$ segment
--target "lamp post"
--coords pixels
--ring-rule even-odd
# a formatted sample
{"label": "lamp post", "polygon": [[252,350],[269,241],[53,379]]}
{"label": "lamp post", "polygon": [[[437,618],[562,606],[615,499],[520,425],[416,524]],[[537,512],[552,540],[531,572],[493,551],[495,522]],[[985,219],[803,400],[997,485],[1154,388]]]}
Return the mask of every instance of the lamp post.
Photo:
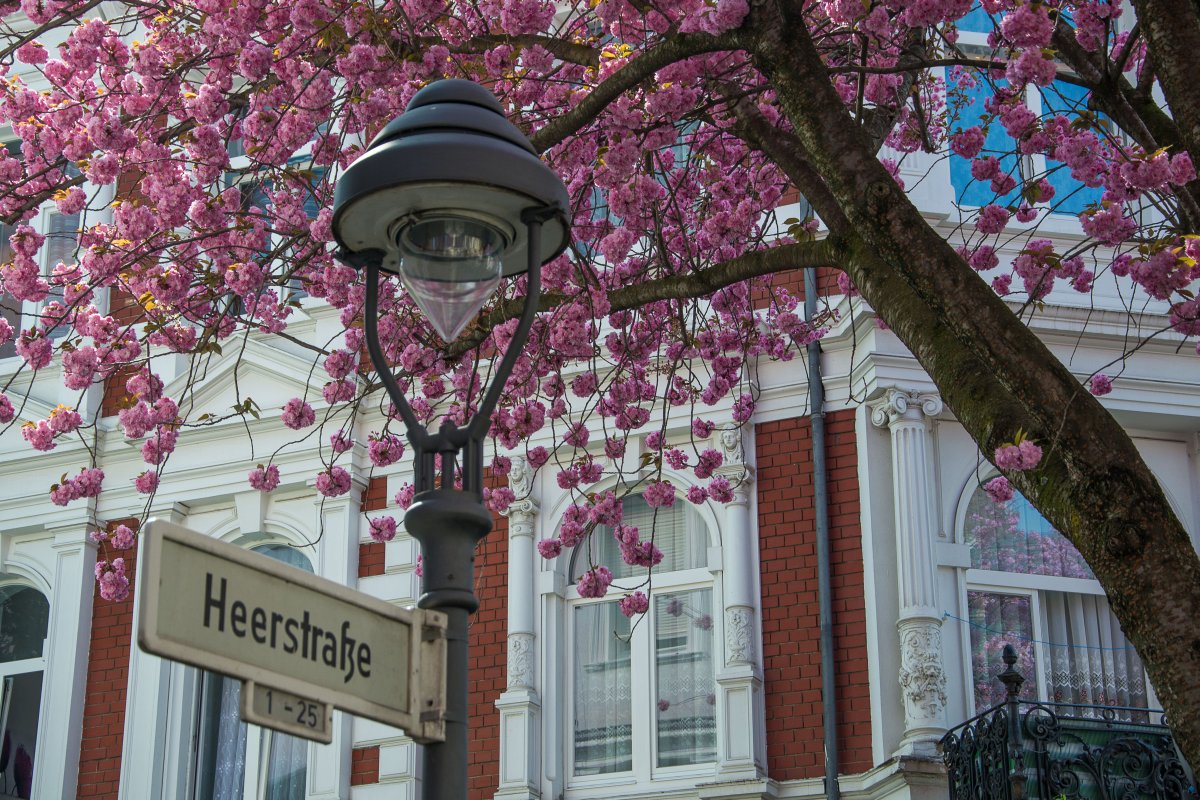
{"label": "lamp post", "polygon": [[[466,800],[468,761],[468,620],[479,604],[472,587],[475,545],[492,530],[492,517],[483,504],[483,438],[504,385],[525,342],[538,308],[541,265],[564,251],[569,241],[567,190],[560,179],[539,158],[524,135],[504,117],[500,104],[489,91],[470,81],[453,79],[434,82],[414,95],[404,114],[389,123],[339,179],[335,189],[332,226],[341,260],[366,272],[365,331],[370,358],[403,421],[414,456],[415,499],[405,516],[405,529],[422,544],[424,578],[418,607],[438,609],[448,614],[445,743],[424,746],[425,800]],[[435,433],[419,422],[408,404],[380,347],[378,336],[378,286],[381,273],[396,274],[445,341],[453,341],[504,277],[528,272],[525,304],[519,325],[475,415],[461,428],[446,420]],[[440,487],[436,481],[435,456],[441,455]],[[461,472],[462,489],[454,489],[456,464]]]}

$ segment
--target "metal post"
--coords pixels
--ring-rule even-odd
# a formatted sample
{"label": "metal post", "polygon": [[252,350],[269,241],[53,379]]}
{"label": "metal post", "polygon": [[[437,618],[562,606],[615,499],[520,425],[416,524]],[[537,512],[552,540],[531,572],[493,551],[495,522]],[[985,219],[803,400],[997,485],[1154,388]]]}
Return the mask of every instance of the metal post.
{"label": "metal post", "polygon": [[[814,482],[814,502],[815,530],[818,577],[819,644],[822,682],[822,717],[824,744],[825,777],[824,783],[827,800],[840,800],[836,668],[832,600],[832,580],[825,422],[825,404],[819,341],[813,341],[807,346],[809,398]],[[810,325],[816,314],[818,288],[816,267],[804,271],[805,316]]]}
{"label": "metal post", "polygon": [[446,670],[445,742],[438,744],[428,744],[423,747],[423,799],[428,800],[466,800],[468,787],[469,684],[468,679],[469,650],[468,633],[470,615],[478,609],[479,603],[473,589],[474,547],[493,529],[492,517],[473,493],[450,489],[436,489],[420,494],[405,515],[406,530],[421,543],[423,558],[423,592],[418,604],[420,608],[441,610],[448,616]]}
{"label": "metal post", "polygon": [[1009,782],[1011,800],[1023,800],[1025,793],[1025,781],[1023,751],[1020,718],[1019,694],[1025,679],[1015,668],[1017,657],[1015,649],[1011,644],[1005,644],[1001,657],[1007,668],[997,677],[1006,687],[1006,700]]}
{"label": "metal post", "polygon": [[[540,294],[540,264],[537,260],[542,224],[559,212],[552,208],[537,207],[521,213],[527,228],[528,264],[525,307],[518,326],[475,416],[461,429],[446,421],[437,433],[430,433],[415,417],[389,366],[378,338],[378,303],[379,257],[373,255],[366,263],[365,331],[369,354],[384,386],[405,423],[414,458],[414,482],[418,491],[405,517],[405,530],[420,543],[423,562],[422,594],[417,605],[423,609],[437,609],[447,615],[445,742],[423,745],[423,800],[466,800],[468,790],[469,678],[469,618],[480,606],[473,587],[475,547],[493,528],[492,516],[483,503],[483,439],[489,427],[491,416],[536,316]],[[434,455],[441,455],[441,487],[435,485]],[[456,463],[461,467],[462,489],[453,489]]]}

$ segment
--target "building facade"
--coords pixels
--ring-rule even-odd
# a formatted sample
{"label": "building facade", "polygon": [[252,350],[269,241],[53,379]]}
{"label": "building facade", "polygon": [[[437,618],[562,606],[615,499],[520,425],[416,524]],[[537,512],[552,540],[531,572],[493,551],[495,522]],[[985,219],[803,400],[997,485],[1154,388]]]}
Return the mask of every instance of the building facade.
{"label": "building facade", "polygon": [[[625,501],[625,518],[653,533],[666,558],[654,572],[649,612],[630,621],[616,603],[642,577],[622,570],[612,537],[600,534],[548,561],[535,544],[559,533],[570,498],[548,469],[534,472],[517,452],[505,481],[517,497],[480,547],[475,580],[482,604],[472,623],[471,792],[473,798],[596,800],[613,797],[722,800],[827,797],[818,599],[822,580],[831,587],[840,790],[862,800],[942,797],[947,788],[936,744],[948,728],[995,702],[1000,645],[1017,645],[1032,697],[1154,708],[1152,688],[1085,563],[1019,496],[999,507],[982,491],[993,472],[914,359],[861,301],[840,295],[824,280],[838,320],[822,343],[830,574],[818,571],[812,401],[802,360],[757,363],[747,375],[759,396],[753,418],[739,427],[728,404],[704,411],[717,426],[708,439],[696,440],[687,417],[669,420],[664,439],[720,452],[733,499],[692,504],[683,497],[696,476],[664,468],[681,496],[656,512],[634,495]],[[0,756],[0,797],[197,800],[364,800],[437,798],[437,788],[421,784],[419,749],[399,730],[335,711],[331,745],[312,744],[239,722],[238,685],[226,678],[144,653],[136,645],[137,593],[118,603],[98,598],[94,573],[98,549],[89,532],[158,516],[400,605],[413,605],[420,594],[416,543],[402,531],[386,545],[370,540],[367,521],[378,514],[402,515],[394,496],[409,479],[409,461],[373,468],[364,440],[380,424],[378,410],[352,422],[360,440],[350,454],[351,491],[333,499],[317,494],[312,479],[323,467],[322,437],[285,429],[279,411],[291,397],[308,397],[324,413],[310,352],[293,341],[255,334],[236,352],[207,358],[189,416],[221,416],[251,400],[261,417],[239,415],[185,430],[152,500],[134,490],[142,443],[125,437],[115,415],[124,389],[117,384],[67,394],[54,367],[30,376],[13,352],[0,350],[0,382],[27,399],[20,420],[44,419],[62,402],[101,422],[89,439],[34,454],[14,424],[0,436],[0,670],[5,754]],[[1123,368],[1105,404],[1130,432],[1195,541],[1200,541],[1200,370],[1165,329],[1165,309],[1146,303],[1135,314],[1116,279],[1085,295],[1053,293],[1030,323],[1081,380],[1119,361]],[[960,205],[975,201],[971,182],[954,160],[909,157],[900,171],[917,203],[954,240]],[[55,506],[47,493],[90,449],[106,477],[102,498]],[[303,298],[287,330],[300,342],[334,342],[341,333],[338,312],[316,298]],[[72,222],[46,210],[37,225],[66,242],[44,252],[44,270],[72,254]],[[575,582],[592,562],[618,573],[606,598],[581,597]],[[246,472],[269,457],[281,471],[280,487],[267,495],[247,485]],[[166,395],[196,380],[197,363],[175,355]],[[623,470],[636,474],[650,430],[629,436]],[[1072,217],[1041,222],[1044,234],[1067,242],[1080,236]],[[8,304],[3,313],[15,325],[38,309]],[[136,548],[125,552],[127,576],[137,585]]]}

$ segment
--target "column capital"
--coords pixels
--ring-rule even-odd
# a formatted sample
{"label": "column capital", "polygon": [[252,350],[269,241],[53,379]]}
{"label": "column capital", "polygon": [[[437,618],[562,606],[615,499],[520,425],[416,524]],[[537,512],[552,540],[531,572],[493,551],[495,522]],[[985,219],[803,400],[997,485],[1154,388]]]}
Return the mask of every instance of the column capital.
{"label": "column capital", "polygon": [[515,522],[522,521],[527,521],[538,514],[540,510],[540,505],[537,501],[530,497],[525,497],[527,498],[514,500],[507,508],[500,513],[504,516]]}
{"label": "column capital", "polygon": [[940,395],[915,389],[888,387],[879,397],[867,402],[872,411],[871,416],[872,423],[878,427],[889,428],[904,420],[923,423],[925,417],[934,417],[942,411],[943,405]]}

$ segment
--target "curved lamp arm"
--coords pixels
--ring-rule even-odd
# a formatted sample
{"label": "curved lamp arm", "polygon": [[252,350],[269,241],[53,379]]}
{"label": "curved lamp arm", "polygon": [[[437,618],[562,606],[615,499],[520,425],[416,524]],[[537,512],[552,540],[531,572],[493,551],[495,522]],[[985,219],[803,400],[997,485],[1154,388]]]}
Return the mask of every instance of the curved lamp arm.
{"label": "curved lamp arm", "polygon": [[526,342],[539,308],[540,292],[540,265],[538,257],[542,223],[562,212],[550,206],[524,210],[521,217],[527,228],[527,290],[521,318],[491,383],[475,413],[465,427],[459,427],[446,420],[435,434],[430,432],[415,416],[391,370],[379,343],[378,318],[380,259],[372,257],[366,266],[365,329],[368,352],[382,383],[405,424],[407,436],[414,451],[414,484],[417,492],[433,489],[435,469],[433,459],[436,454],[442,454],[442,486],[448,488],[453,485],[454,456],[462,452],[463,490],[482,496],[483,485],[482,442],[490,425],[490,419],[509,376]]}

